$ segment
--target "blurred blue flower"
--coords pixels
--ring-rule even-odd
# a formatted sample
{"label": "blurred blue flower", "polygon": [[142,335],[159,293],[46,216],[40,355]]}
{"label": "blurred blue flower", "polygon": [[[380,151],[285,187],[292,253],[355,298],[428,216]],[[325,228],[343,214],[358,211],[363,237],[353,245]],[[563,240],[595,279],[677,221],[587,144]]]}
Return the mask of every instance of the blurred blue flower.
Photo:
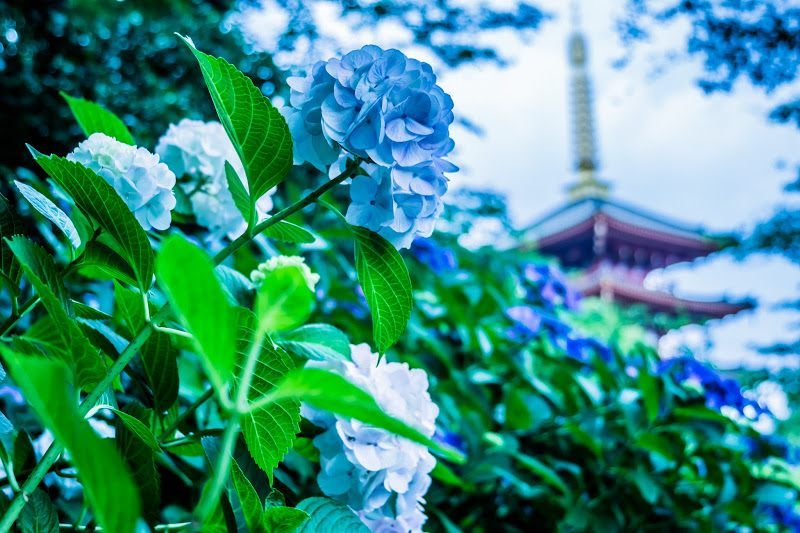
{"label": "blurred blue flower", "polygon": [[568,309],[576,309],[580,299],[579,293],[571,288],[561,272],[556,268],[546,264],[529,263],[524,265],[522,275],[527,293],[527,299],[533,303],[539,303],[547,307],[564,307]]}
{"label": "blurred blue flower", "polygon": [[438,443],[458,450],[463,453],[467,452],[466,444],[463,438],[459,434],[451,432],[438,426],[433,436],[433,440]]}
{"label": "blurred blue flower", "polygon": [[410,249],[415,258],[421,263],[426,265],[434,272],[438,274],[454,270],[458,267],[456,258],[452,250],[440,246],[430,239],[418,238],[413,241]]}
{"label": "blurred blue flower", "polygon": [[755,401],[744,396],[739,385],[735,380],[720,376],[715,370],[690,356],[683,356],[662,361],[656,371],[660,374],[669,374],[678,382],[696,381],[703,390],[705,397],[705,402],[708,407],[718,410],[724,406],[732,407],[744,416],[750,418],[755,418],[768,411]]}

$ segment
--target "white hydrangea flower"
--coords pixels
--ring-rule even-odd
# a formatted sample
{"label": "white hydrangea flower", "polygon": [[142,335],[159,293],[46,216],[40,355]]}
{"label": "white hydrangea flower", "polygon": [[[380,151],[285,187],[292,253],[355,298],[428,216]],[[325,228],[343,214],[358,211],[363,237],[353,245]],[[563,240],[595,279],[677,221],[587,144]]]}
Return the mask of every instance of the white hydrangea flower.
{"label": "white hydrangea flower", "polygon": [[313,293],[320,278],[319,274],[313,273],[305,263],[305,259],[300,256],[285,256],[281,255],[273,257],[258,265],[257,269],[252,271],[250,277],[254,285],[258,287],[265,278],[267,274],[279,268],[290,267],[298,267],[310,291]]}
{"label": "white hydrangea flower", "polygon": [[79,163],[93,170],[111,184],[128,206],[144,229],[166,230],[171,224],[171,210],[177,205],[173,190],[176,180],[175,174],[154,154],[144,148],[128,145],[102,133],[94,133],[81,143],[66,158]]}
{"label": "white hydrangea flower", "polygon": [[[247,189],[244,168],[236,151],[220,122],[206,122],[183,118],[178,124],[171,124],[166,132],[158,141],[156,152],[178,177],[187,176],[189,180],[180,184],[189,197],[197,223],[209,229],[211,240],[226,237],[234,239],[245,231],[246,223],[236,207],[228,187],[225,172],[225,161],[229,161]],[[262,220],[273,207],[272,199],[273,188],[256,202],[257,218]]]}
{"label": "white hydrangea flower", "polygon": [[[303,416],[326,430],[313,440],[320,453],[321,470],[317,478],[320,488],[325,494],[348,504],[372,531],[420,532],[426,520],[423,507],[425,495],[431,483],[430,473],[437,461],[425,447],[380,429],[303,405]],[[384,411],[414,427],[426,436],[432,437],[435,431],[435,421],[439,410],[429,396],[427,375],[422,369],[412,369],[405,363],[390,363],[373,353],[367,344],[352,345],[352,362],[310,361],[306,366],[334,370],[353,383],[371,394]]]}

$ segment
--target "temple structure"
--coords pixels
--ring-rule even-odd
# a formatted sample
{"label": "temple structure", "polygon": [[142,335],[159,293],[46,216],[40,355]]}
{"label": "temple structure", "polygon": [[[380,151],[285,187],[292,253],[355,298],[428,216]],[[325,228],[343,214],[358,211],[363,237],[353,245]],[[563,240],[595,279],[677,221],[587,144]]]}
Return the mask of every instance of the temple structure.
{"label": "temple structure", "polygon": [[580,30],[576,10],[573,14],[573,30],[568,42],[571,81],[573,152],[576,181],[567,187],[568,201],[540,218],[522,232],[522,246],[558,258],[563,268],[576,272],[575,285],[585,296],[596,296],[626,304],[642,304],[648,311],[683,317],[686,321],[699,322],[732,314],[753,306],[750,302],[708,301],[681,298],[667,291],[647,289],[644,284],[645,276],[653,270],[707,256],[730,243],[730,237],[709,234],[701,228],[681,223],[610,197],[610,184],[600,179],[594,123],[591,80],[589,75],[586,39]]}

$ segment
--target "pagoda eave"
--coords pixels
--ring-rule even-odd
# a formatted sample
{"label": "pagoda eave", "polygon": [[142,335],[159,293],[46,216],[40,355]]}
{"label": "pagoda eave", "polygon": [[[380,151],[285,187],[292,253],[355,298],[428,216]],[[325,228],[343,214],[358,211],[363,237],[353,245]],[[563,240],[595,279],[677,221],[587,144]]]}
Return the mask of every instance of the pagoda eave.
{"label": "pagoda eave", "polygon": [[628,304],[642,304],[652,311],[666,313],[673,316],[686,315],[704,320],[719,319],[747,310],[753,309],[754,305],[751,301],[747,300],[739,302],[719,301],[701,301],[681,298],[667,292],[647,289],[639,285],[628,283],[615,279],[602,279],[581,287],[581,293],[585,296],[596,296]]}

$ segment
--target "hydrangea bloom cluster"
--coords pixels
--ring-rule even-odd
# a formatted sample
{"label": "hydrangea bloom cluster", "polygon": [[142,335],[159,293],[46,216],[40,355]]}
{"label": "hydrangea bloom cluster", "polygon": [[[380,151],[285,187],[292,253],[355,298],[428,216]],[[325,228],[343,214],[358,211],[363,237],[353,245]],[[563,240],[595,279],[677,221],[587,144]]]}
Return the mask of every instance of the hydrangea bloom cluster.
{"label": "hydrangea bloom cluster", "polygon": [[571,288],[561,272],[553,266],[546,264],[529,263],[523,266],[522,277],[528,301],[539,304],[546,308],[553,308],[564,307],[568,309],[576,309],[580,298],[579,293]]}
{"label": "hydrangea bloom cluster", "polygon": [[455,147],[448,130],[454,118],[452,100],[436,83],[436,77],[428,64],[409,58],[397,50],[387,50],[371,45],[351,52],[340,58],[316,63],[306,77],[289,78],[291,108],[286,110],[287,120],[295,138],[295,162],[308,162],[323,170],[337,161],[329,171],[336,174],[343,168],[342,150],[368,161],[362,165],[363,173],[354,178],[351,185],[351,204],[347,214],[348,221],[380,233],[400,248],[408,248],[416,235],[426,237],[432,233],[435,220],[442,210],[441,196],[447,191],[447,179],[443,172],[454,172],[458,168],[444,159]]}
{"label": "hydrangea bloom cluster", "polygon": [[292,267],[299,269],[310,291],[314,292],[317,284],[320,279],[319,274],[313,273],[305,262],[304,258],[300,256],[281,256],[272,257],[272,258],[258,265],[257,269],[252,271],[250,275],[251,280],[256,287],[260,286],[263,281],[269,273],[279,268]]}
{"label": "hydrangea bloom cluster", "polygon": [[[237,153],[221,124],[214,121],[206,122],[183,118],[178,124],[171,124],[166,132],[157,143],[156,152],[177,176],[189,178],[181,182],[181,187],[190,200],[197,224],[209,229],[209,240],[217,240],[223,238],[235,239],[245,231],[246,223],[236,206],[228,188],[225,170],[225,160],[230,163],[246,187],[245,171]],[[259,199],[256,203],[257,217],[262,220],[273,207],[271,196],[273,189]]]}
{"label": "hydrangea bloom cluster", "polygon": [[154,154],[144,148],[128,145],[102,133],[94,133],[86,140],[82,142],[68,155],[66,159],[80,163],[94,171],[112,185],[128,206],[144,229],[166,230],[171,225],[171,210],[176,206],[176,200],[173,190],[176,180],[175,174]]}
{"label": "hydrangea bloom cluster", "polygon": [[550,341],[564,352],[567,356],[584,363],[589,362],[594,355],[598,356],[608,362],[612,356],[610,348],[593,337],[585,337],[578,334],[570,325],[547,313],[543,313],[531,306],[522,305],[508,308],[505,313],[511,320],[513,324],[508,333],[509,337],[520,342],[526,342],[542,333],[546,334]]}
{"label": "hydrangea bloom cluster", "polygon": [[718,410],[725,406],[732,408],[748,418],[756,418],[766,411],[757,402],[744,396],[738,383],[733,379],[721,377],[715,370],[690,356],[683,356],[662,361],[658,370],[659,374],[668,373],[678,382],[689,382],[698,385],[704,392],[706,406]]}
{"label": "hydrangea bloom cluster", "polygon": [[411,252],[417,260],[426,265],[435,273],[439,274],[455,270],[458,266],[456,258],[451,250],[438,245],[430,239],[422,239],[418,238],[413,241],[411,248]]}
{"label": "hydrangea bloom cluster", "polygon": [[[352,420],[304,406],[302,415],[325,430],[313,440],[320,453],[321,472],[318,476],[319,486],[326,495],[348,504],[373,531],[420,531],[426,519],[423,509],[424,497],[431,483],[430,472],[435,466],[435,459],[425,447],[380,429]],[[435,422],[439,408],[429,399],[427,374],[422,369],[410,369],[406,363],[390,363],[380,359],[366,344],[352,346],[352,361],[309,361],[308,366],[333,370],[372,395],[384,411],[414,427],[427,436],[432,437],[436,431]]]}

